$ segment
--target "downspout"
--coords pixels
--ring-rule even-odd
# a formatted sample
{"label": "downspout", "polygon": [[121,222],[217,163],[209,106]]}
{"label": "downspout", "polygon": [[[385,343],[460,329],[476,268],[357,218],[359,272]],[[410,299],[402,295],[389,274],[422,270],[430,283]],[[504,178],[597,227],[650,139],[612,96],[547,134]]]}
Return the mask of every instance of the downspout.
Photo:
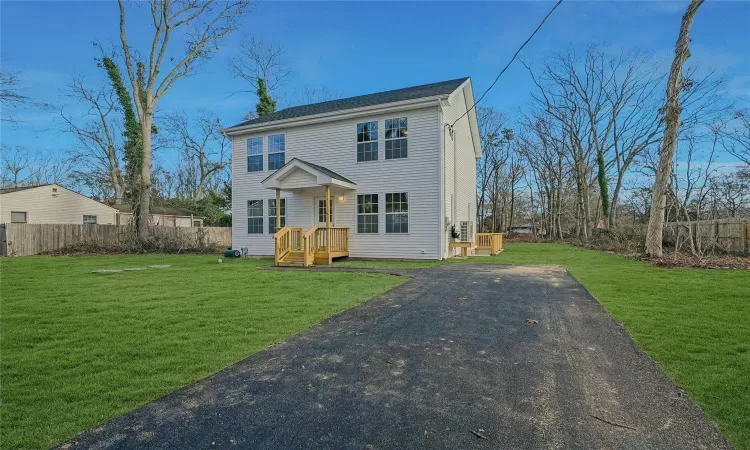
{"label": "downspout", "polygon": [[439,210],[439,260],[443,260],[445,253],[445,213],[445,139],[444,135],[446,126],[443,123],[443,110],[441,101],[439,99],[438,102],[439,134],[439,149],[441,153],[439,160],[439,185],[440,195],[438,212]]}

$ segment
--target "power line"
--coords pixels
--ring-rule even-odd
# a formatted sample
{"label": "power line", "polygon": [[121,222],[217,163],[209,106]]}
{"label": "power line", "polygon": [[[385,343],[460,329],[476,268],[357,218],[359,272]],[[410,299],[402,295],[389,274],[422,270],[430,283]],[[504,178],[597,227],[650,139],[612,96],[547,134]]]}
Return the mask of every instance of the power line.
{"label": "power line", "polygon": [[497,82],[518,56],[523,49],[539,31],[546,21],[558,7],[562,2],[564,0],[558,0],[557,2],[542,20],[531,35],[526,40],[518,49],[510,60],[497,76],[493,82],[489,87],[471,107],[463,114],[453,122],[450,126],[451,129],[460,119],[476,108],[477,104],[479,104],[490,90],[494,87]]}

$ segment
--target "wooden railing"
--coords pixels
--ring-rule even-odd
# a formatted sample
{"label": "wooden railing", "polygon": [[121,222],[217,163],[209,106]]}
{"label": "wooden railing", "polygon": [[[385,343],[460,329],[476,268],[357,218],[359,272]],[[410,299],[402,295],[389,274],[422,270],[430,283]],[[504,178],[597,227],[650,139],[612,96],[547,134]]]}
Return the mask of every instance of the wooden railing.
{"label": "wooden railing", "polygon": [[275,248],[275,262],[278,263],[283,260],[283,258],[293,251],[301,251],[303,242],[302,235],[302,228],[284,227],[274,234]]}
{"label": "wooden railing", "polygon": [[316,244],[316,251],[332,253],[337,252],[348,252],[348,233],[349,229],[344,227],[334,227],[328,228],[324,227],[320,227],[315,230]]}
{"label": "wooden railing", "polygon": [[479,250],[489,250],[491,254],[495,254],[500,252],[503,248],[503,233],[476,233],[475,236],[476,248]]}
{"label": "wooden railing", "polygon": [[318,227],[313,227],[304,234],[303,240],[304,266],[307,267],[313,265],[315,251],[317,247],[317,236],[316,238]]}

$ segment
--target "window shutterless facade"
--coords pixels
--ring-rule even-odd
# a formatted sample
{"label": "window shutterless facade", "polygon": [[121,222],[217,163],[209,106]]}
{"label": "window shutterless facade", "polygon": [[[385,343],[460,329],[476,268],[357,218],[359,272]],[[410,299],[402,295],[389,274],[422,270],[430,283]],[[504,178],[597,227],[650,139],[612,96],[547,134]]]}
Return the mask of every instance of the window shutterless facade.
{"label": "window shutterless facade", "polygon": [[365,194],[361,195],[357,195],[357,233],[379,233],[379,225],[378,221],[379,215],[379,201],[378,194]]}
{"label": "window shutterless facade", "polygon": [[378,160],[378,121],[369,121],[371,122],[357,123],[357,162]]}
{"label": "window shutterless facade", "polygon": [[[268,214],[269,234],[274,234],[278,231],[276,228],[276,199],[268,199]],[[280,213],[281,223],[281,227],[286,226],[286,221],[285,214],[286,210],[285,205],[285,200],[283,197],[280,201],[281,206]]]}
{"label": "window shutterless facade", "polygon": [[97,224],[97,216],[95,215],[83,215],[83,224]]}
{"label": "window shutterless facade", "polygon": [[247,172],[254,172],[263,171],[263,137],[258,137],[256,138],[249,138],[247,141]]}
{"label": "window shutterless facade", "polygon": [[248,234],[263,234],[263,200],[248,200],[247,205]]}
{"label": "window shutterless facade", "polygon": [[27,213],[25,212],[18,212],[12,211],[11,214],[11,223],[27,223]]}
{"label": "window shutterless facade", "polygon": [[406,116],[401,118],[387,119],[385,121],[385,160],[394,159],[405,158],[408,156],[407,147],[407,139],[408,131],[407,120]]}
{"label": "window shutterless facade", "polygon": [[408,233],[408,193],[385,193],[385,205],[386,233]]}
{"label": "window shutterless facade", "polygon": [[285,163],[285,135],[282,134],[278,135],[272,135],[268,137],[268,170],[276,170],[282,167]]}

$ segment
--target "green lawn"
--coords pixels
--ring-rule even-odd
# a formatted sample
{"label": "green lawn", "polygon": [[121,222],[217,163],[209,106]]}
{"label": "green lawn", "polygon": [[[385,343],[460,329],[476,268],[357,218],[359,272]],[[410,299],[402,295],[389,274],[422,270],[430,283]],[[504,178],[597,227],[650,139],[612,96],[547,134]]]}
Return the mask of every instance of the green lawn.
{"label": "green lawn", "polygon": [[[565,266],[615,318],[622,323],[643,349],[663,366],[665,370],[703,408],[706,415],[715,422],[738,449],[750,449],[750,271],[698,269],[664,269],[603,252],[586,250],[559,244],[528,244],[506,244],[505,251],[497,256],[471,258],[467,260],[450,260],[446,263],[481,262],[524,264],[552,264]],[[434,262],[383,262],[353,261],[348,265],[362,267],[426,267],[438,265]]]}
{"label": "green lawn", "polygon": [[[404,282],[404,278],[375,274],[288,272],[256,270],[272,261],[226,259],[219,265],[216,256],[94,256],[86,257],[29,257],[0,260],[0,372],[3,378],[0,387],[1,449],[47,448],[97,424],[215,372],[263,348]],[[157,264],[171,264],[170,268],[107,274],[91,274],[92,269],[142,267]]]}

